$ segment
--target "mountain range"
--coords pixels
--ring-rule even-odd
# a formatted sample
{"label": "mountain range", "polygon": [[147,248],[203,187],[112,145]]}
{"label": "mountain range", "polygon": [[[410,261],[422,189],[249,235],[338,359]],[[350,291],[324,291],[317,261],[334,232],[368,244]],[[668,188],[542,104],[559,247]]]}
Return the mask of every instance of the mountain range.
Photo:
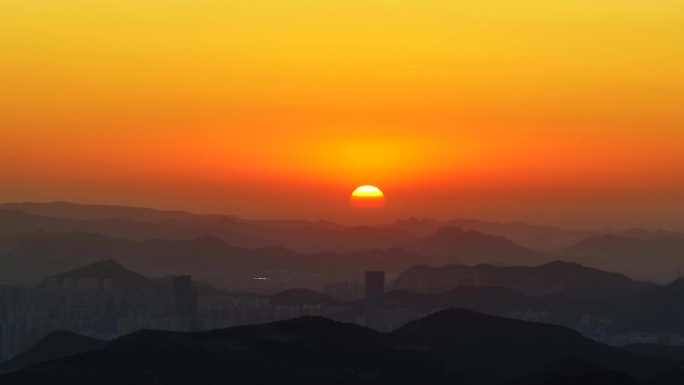
{"label": "mountain range", "polygon": [[[87,233],[56,233],[34,232],[0,238],[0,281],[22,283],[37,282],[44,277],[104,259],[114,259],[142,274],[154,277],[189,274],[216,287],[240,291],[277,291],[292,287],[292,281],[298,282],[296,286],[318,288],[324,283],[348,277],[361,277],[364,270],[383,270],[397,273],[416,264],[441,265],[460,261],[453,257],[425,256],[400,249],[374,250],[350,253],[329,252],[310,254],[300,253],[279,247],[248,249],[233,246],[215,237],[209,236],[188,240],[171,240],[157,239],[142,241],[134,241]],[[255,281],[255,277],[267,279]]]}
{"label": "mountain range", "polygon": [[[451,257],[463,263],[474,265],[484,263],[506,266],[523,265],[537,265],[559,259],[580,263],[586,266],[622,273],[638,279],[664,283],[672,280],[676,275],[684,249],[684,234],[665,230],[652,231],[636,228],[624,230],[572,230],[514,222],[502,223],[460,219],[445,221],[410,218],[383,225],[367,226],[347,226],[325,221],[287,220],[250,220],[231,215],[203,214],[119,206],[86,205],[64,202],[46,203],[14,203],[0,204],[0,253],[14,251],[3,243],[14,237],[36,232],[91,233],[132,241],[143,242],[158,239],[189,242],[209,236],[217,238],[234,247],[245,249],[283,248],[298,253],[310,254],[341,253],[362,253],[376,249],[403,249],[419,255]],[[80,264],[93,260],[80,260]],[[102,254],[99,259],[110,257]]]}

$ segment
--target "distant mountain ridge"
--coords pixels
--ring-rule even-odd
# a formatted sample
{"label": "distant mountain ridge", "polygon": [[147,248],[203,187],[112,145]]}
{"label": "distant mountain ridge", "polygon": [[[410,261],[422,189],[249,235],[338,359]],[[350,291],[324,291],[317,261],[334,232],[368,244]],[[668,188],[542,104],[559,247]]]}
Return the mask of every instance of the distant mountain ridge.
{"label": "distant mountain ridge", "polygon": [[[37,232],[0,238],[0,281],[21,283],[38,282],[46,277],[104,259],[114,259],[143,275],[155,277],[184,274],[191,274],[198,280],[235,291],[254,291],[251,286],[269,284],[268,291],[279,291],[289,288],[286,283],[295,278],[305,288],[320,288],[323,283],[337,280],[341,273],[359,278],[365,270],[384,270],[390,272],[398,272],[414,265],[424,263],[441,265],[460,261],[455,258],[436,256],[425,256],[399,249],[373,250],[351,253],[330,252],[311,254],[300,253],[280,247],[248,249],[233,246],[215,237],[209,236],[188,240],[148,240],[139,242],[87,233],[51,233]],[[252,278],[264,276],[271,278],[265,281],[253,282]],[[285,274],[290,277],[280,285],[278,279]],[[242,286],[222,287],[228,281]]]}
{"label": "distant mountain ridge", "polygon": [[[0,236],[8,236],[34,231],[57,232],[91,232],[113,237],[139,241],[154,239],[187,240],[207,236],[214,236],[236,246],[250,248],[277,246],[289,248],[296,251],[308,253],[330,251],[346,252],[365,251],[376,248],[395,248],[411,236],[400,231],[366,226],[344,227],[325,221],[312,222],[304,221],[250,221],[231,216],[201,216],[188,219],[166,218],[151,221],[148,216],[144,220],[121,217],[101,219],[75,219],[45,216],[17,210],[8,210],[0,209]],[[151,217],[157,219],[159,215]]]}
{"label": "distant mountain ridge", "polygon": [[252,248],[279,246],[302,252],[323,252],[327,251],[356,252],[374,249],[405,248],[420,254],[439,255],[458,258],[462,260],[470,259],[477,263],[526,264],[552,260],[550,256],[517,245],[504,238],[482,234],[471,230],[465,231],[452,227],[445,227],[428,236],[414,239],[407,233],[392,229],[361,226],[342,228],[317,227],[312,225],[297,227],[268,227],[261,224],[239,221],[231,217],[224,217],[212,222],[183,222],[168,219],[158,222],[117,219],[82,220],[44,217],[17,211],[0,210],[0,236],[38,231],[53,232],[91,232],[113,237],[139,241],[148,241],[152,239],[189,240],[210,236],[218,238],[234,246]]}
{"label": "distant mountain ridge", "polygon": [[392,289],[413,291],[419,293],[439,293],[448,291],[461,286],[482,286],[507,287],[532,295],[540,295],[560,293],[579,298],[606,298],[631,294],[646,291],[656,286],[650,284],[633,280],[623,275],[585,267],[578,264],[558,261],[536,266],[524,266],[502,267],[483,264],[474,266],[460,265],[450,265],[441,267],[415,266],[403,272],[388,286]]}
{"label": "distant mountain ridge", "polygon": [[603,235],[603,236],[588,238],[564,250],[562,254],[572,258],[582,258],[595,261],[593,265],[600,268],[623,272],[632,276],[648,278],[663,281],[668,281],[675,278],[678,270],[684,268],[684,239],[676,238],[636,239],[613,235]]}
{"label": "distant mountain ridge", "polygon": [[552,256],[520,246],[501,236],[495,236],[483,234],[474,230],[465,230],[456,227],[448,226],[439,229],[434,233],[417,239],[406,246],[407,249],[428,255],[434,254],[455,257],[470,263],[485,263],[505,265],[533,265],[554,260]]}
{"label": "distant mountain ridge", "polygon": [[[347,226],[325,221],[289,220],[250,220],[231,215],[207,214],[195,214],[179,211],[166,211],[122,206],[86,205],[64,202],[46,203],[16,203],[0,204],[0,239],[37,231],[50,232],[87,232],[136,241],[145,241],[153,239],[191,240],[207,236],[216,237],[231,245],[252,249],[270,247],[281,247],[301,253],[325,253],[330,251],[345,253],[363,252],[375,249],[405,248],[419,254],[437,254],[461,258],[461,262],[470,264],[487,263],[501,265],[534,265],[559,259],[577,262],[587,266],[623,273],[643,280],[666,282],[674,277],[684,254],[684,234],[665,230],[652,231],[636,228],[624,230],[579,231],[514,222],[502,223],[460,219],[445,221],[411,218],[380,226]],[[606,236],[610,239],[627,239],[623,245],[603,245],[589,243]],[[475,233],[483,235],[478,242],[475,238]],[[637,242],[631,247],[629,239],[642,242]],[[103,254],[100,259],[109,257]]]}
{"label": "distant mountain ridge", "polygon": [[497,236],[503,236],[518,244],[531,249],[555,254],[564,250],[585,239],[607,235],[612,235],[643,240],[650,240],[664,238],[671,238],[684,239],[684,233],[671,231],[661,230],[652,231],[639,228],[634,228],[623,230],[572,230],[551,226],[537,225],[518,222],[501,223],[497,222],[489,222],[472,219],[458,219],[443,221],[438,221],[427,218],[420,219],[414,218],[407,218],[385,225],[386,227],[404,231],[419,237],[423,237],[433,233],[444,227],[458,227],[466,230],[470,229],[486,234]]}

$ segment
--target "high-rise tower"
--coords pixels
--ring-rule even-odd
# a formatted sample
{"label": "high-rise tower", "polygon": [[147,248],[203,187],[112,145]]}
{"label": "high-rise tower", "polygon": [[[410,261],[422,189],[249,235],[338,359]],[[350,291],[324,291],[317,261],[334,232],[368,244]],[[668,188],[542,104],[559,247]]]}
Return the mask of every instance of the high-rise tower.
{"label": "high-rise tower", "polygon": [[381,329],[381,324],[380,313],[384,308],[385,280],[385,271],[365,271],[365,306],[366,326],[377,329]]}
{"label": "high-rise tower", "polygon": [[197,298],[197,293],[195,289],[192,285],[192,280],[191,276],[179,276],[174,279],[175,297],[175,310],[177,317],[186,320],[197,318],[198,305]]}

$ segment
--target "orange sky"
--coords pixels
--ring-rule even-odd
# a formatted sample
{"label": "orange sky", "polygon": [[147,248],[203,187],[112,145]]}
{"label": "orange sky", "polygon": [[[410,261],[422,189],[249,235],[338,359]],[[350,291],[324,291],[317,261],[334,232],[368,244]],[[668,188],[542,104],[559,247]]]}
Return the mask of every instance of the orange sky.
{"label": "orange sky", "polygon": [[[137,205],[259,217],[325,218],[353,223],[411,216],[444,218],[469,217],[497,220],[520,220],[580,227],[635,226],[684,229],[684,44],[684,3],[678,0],[625,1],[621,0],[495,0],[473,1],[433,0],[271,0],[179,1],[3,0],[0,4],[0,201],[70,201]],[[379,186],[387,196],[386,208],[372,213],[349,209],[349,193],[364,183]]]}

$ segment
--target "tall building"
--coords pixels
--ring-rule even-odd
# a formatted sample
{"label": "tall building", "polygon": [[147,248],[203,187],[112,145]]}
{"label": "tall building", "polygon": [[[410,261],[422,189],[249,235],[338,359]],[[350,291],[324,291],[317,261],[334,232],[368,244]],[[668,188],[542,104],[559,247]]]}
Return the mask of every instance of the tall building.
{"label": "tall building", "polygon": [[385,280],[385,271],[365,271],[365,308],[366,326],[377,329],[381,329],[381,312],[384,308]]}
{"label": "tall building", "polygon": [[197,318],[198,308],[197,293],[195,289],[192,285],[192,280],[191,276],[179,276],[174,279],[175,297],[175,309],[177,317],[186,320]]}

